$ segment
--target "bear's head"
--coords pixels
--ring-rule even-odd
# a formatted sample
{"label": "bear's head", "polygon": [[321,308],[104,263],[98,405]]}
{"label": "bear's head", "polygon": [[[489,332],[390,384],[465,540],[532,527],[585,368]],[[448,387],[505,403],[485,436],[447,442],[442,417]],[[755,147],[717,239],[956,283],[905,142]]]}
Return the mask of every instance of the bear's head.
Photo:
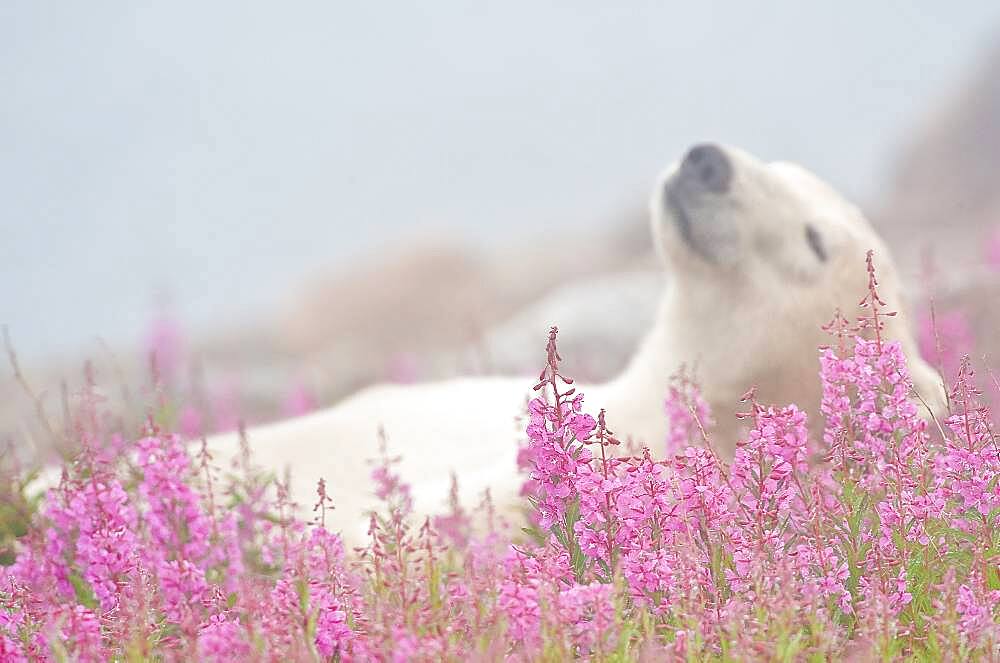
{"label": "bear's head", "polygon": [[751,385],[758,385],[761,401],[782,404],[792,401],[816,413],[819,397],[817,346],[836,343],[820,329],[838,310],[852,322],[867,312],[858,306],[867,289],[866,253],[872,249],[881,298],[899,315],[885,319],[884,337],[902,341],[917,392],[938,412],[945,399],[936,372],[920,359],[905,316],[902,288],[890,254],[862,213],[824,182],[798,165],[782,162],[765,163],[738,149],[705,143],[690,149],[680,162],[665,171],[651,198],[652,228],[656,245],[668,268],[669,280],[665,303],[669,352],[695,364],[711,404],[732,413],[739,395]]}

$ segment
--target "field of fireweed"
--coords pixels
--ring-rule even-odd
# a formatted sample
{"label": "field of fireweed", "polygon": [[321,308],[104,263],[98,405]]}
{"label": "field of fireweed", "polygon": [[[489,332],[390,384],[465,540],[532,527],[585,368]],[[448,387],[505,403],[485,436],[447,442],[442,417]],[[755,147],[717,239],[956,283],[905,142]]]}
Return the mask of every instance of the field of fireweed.
{"label": "field of fireweed", "polygon": [[144,429],[135,438],[117,433],[94,388],[84,389],[60,430],[48,426],[77,449],[58,486],[42,497],[33,494],[26,474],[7,468],[0,521],[0,661],[197,660],[201,661],[676,660],[688,661],[997,660],[1000,656],[1000,442],[985,403],[1000,392],[1000,381],[988,370],[978,377],[965,356],[947,378],[951,413],[943,420],[925,419],[912,391],[900,345],[880,333],[884,309],[873,278],[856,322],[838,313],[829,327],[831,345],[818,353],[824,423],[820,439],[810,437],[806,414],[793,405],[760,403],[750,388],[742,415],[750,429],[730,464],[713,452],[711,418],[692,379],[675,379],[664,404],[672,431],[665,448],[627,453],[614,437],[614,412],[586,413],[584,397],[560,371],[555,328],[549,336],[546,362],[530,404],[522,454],[528,527],[504,523],[486,495],[480,505],[459,505],[454,497],[440,516],[422,521],[412,518],[406,477],[397,476],[391,454],[373,464],[372,486],[384,507],[371,517],[370,540],[364,549],[346,550],[337,534],[324,528],[326,510],[336,508],[338,487],[319,485],[311,522],[293,519],[284,484],[253,464],[253,439],[248,440],[239,466],[218,468],[198,441],[186,442],[178,403],[150,405]]}

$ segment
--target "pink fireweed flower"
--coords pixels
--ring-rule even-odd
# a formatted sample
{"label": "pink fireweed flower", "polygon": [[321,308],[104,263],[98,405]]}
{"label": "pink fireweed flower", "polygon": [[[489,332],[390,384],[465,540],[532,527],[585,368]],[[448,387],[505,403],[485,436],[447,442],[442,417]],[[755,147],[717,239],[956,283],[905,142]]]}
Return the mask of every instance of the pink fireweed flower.
{"label": "pink fireweed flower", "polygon": [[934,461],[934,475],[939,499],[954,505],[959,519],[970,516],[985,523],[989,515],[1000,506],[1000,482],[996,481],[1000,473],[1000,455],[992,429],[990,409],[979,401],[981,393],[976,386],[974,373],[967,355],[962,361],[957,380],[951,394],[953,413],[946,421],[946,433],[943,452],[937,455]]}
{"label": "pink fireweed flower", "polygon": [[574,648],[581,653],[589,653],[614,647],[612,628],[614,624],[615,613],[614,596],[614,586],[607,584],[594,583],[589,585],[575,585],[560,592],[556,601],[561,625],[569,627]]}
{"label": "pink fireweed flower", "polygon": [[197,611],[201,603],[208,599],[209,587],[203,570],[188,560],[184,559],[159,562],[156,567],[162,600],[162,609],[169,620],[176,623],[186,622],[192,611]]}
{"label": "pink fireweed flower", "polygon": [[420,647],[420,642],[417,637],[402,627],[396,627],[393,632],[393,639],[392,663],[408,663],[412,660],[419,660],[421,652]]}
{"label": "pink fireweed flower", "polygon": [[184,439],[192,440],[200,438],[205,432],[203,418],[201,412],[193,406],[188,405],[182,408],[178,418],[178,428],[179,432]]}
{"label": "pink fireweed flower", "polygon": [[892,616],[898,615],[914,598],[907,588],[907,580],[906,569],[900,565],[896,577],[890,576],[886,579],[879,578],[877,572],[870,575],[862,575],[859,579],[859,588],[862,599],[863,613],[868,615],[883,611]]}
{"label": "pink fireweed flower", "polygon": [[856,381],[856,364],[851,357],[841,358],[833,348],[826,348],[821,352],[820,361],[821,368],[820,372],[822,388],[821,411],[825,418],[823,441],[826,449],[834,455],[831,459],[836,466],[843,466],[849,459],[858,462],[863,461],[863,456],[853,449],[853,445],[844,444],[853,437],[852,424],[852,397],[853,386]]}
{"label": "pink fireweed flower", "polygon": [[547,362],[534,389],[542,394],[528,402],[529,420],[527,427],[528,451],[523,455],[531,464],[531,478],[534,483],[536,510],[539,526],[543,530],[549,530],[554,525],[563,521],[567,507],[575,498],[574,480],[577,469],[586,466],[593,457],[586,444],[598,424],[593,418],[582,412],[583,398],[572,386],[573,381],[559,373],[560,357],[556,348],[557,327],[550,330],[547,348]]}
{"label": "pink fireweed flower", "polygon": [[179,325],[174,318],[166,314],[159,314],[152,319],[144,341],[144,353],[149,359],[155,373],[158,377],[168,383],[172,382],[176,377],[182,365],[185,355],[185,342]]}
{"label": "pink fireweed flower", "polygon": [[904,465],[918,467],[927,455],[927,422],[919,416],[917,406],[911,401],[912,385],[901,346],[897,341],[880,343],[856,337],[854,356],[841,359],[830,349],[825,350],[821,358],[821,379],[823,387],[822,411],[826,418],[824,441],[830,450],[843,444],[848,450],[840,462],[849,460],[870,466],[877,473],[868,475],[870,482],[880,475],[895,483],[906,480],[897,471]]}
{"label": "pink fireweed flower", "polygon": [[1000,225],[996,225],[986,244],[986,261],[989,266],[996,270],[1000,271]]}
{"label": "pink fireweed flower", "polygon": [[844,560],[833,546],[825,546],[822,541],[816,541],[809,545],[800,543],[795,546],[794,557],[795,565],[802,579],[802,590],[805,597],[819,596],[825,599],[833,599],[841,611],[847,614],[853,613],[852,596],[846,587],[850,575],[848,563]]}
{"label": "pink fireweed flower", "polygon": [[917,406],[909,399],[913,388],[900,342],[883,339],[883,318],[896,313],[882,311],[886,305],[878,293],[871,250],[867,257],[869,277],[869,293],[862,301],[862,307],[870,309],[871,313],[859,319],[859,329],[872,329],[875,337],[871,342],[858,335],[854,339],[854,354],[850,356],[846,347],[847,321],[840,314],[825,328],[839,338],[839,348],[826,348],[821,355],[821,379],[823,390],[821,409],[826,418],[824,442],[835,463],[843,469],[851,467],[864,472],[866,487],[873,488],[876,477],[894,484],[896,490],[902,490],[909,478],[901,473],[903,466],[921,466],[926,460],[926,422],[918,416]]}
{"label": "pink fireweed flower", "polygon": [[880,501],[876,506],[876,511],[879,517],[879,532],[877,542],[881,549],[884,555],[891,556],[895,551],[895,544],[893,540],[893,533],[901,528],[904,518],[893,499]]}
{"label": "pink fireweed flower", "polygon": [[539,631],[541,619],[541,608],[539,604],[537,587],[531,584],[526,584],[513,580],[508,580],[501,584],[499,594],[497,598],[497,607],[507,620],[509,636],[515,641],[519,641],[529,645],[536,643],[539,637]]}
{"label": "pink fireweed flower", "polygon": [[668,456],[680,452],[687,446],[700,446],[702,441],[701,428],[710,429],[713,424],[709,405],[704,399],[696,382],[683,369],[671,378],[664,406],[669,425],[665,448]]}
{"label": "pink fireweed flower", "polygon": [[959,367],[962,356],[973,351],[975,343],[971,325],[965,313],[959,309],[932,315],[930,311],[925,311],[920,315],[918,323],[918,343],[921,356],[933,366],[940,367],[947,379],[952,379]]}
{"label": "pink fireweed flower", "polygon": [[202,660],[214,663],[223,663],[239,658],[244,658],[250,656],[252,650],[245,631],[237,618],[230,618],[226,613],[220,613],[212,616],[207,623],[200,627],[197,636],[197,647],[198,655]]}
{"label": "pink fireweed flower", "polygon": [[[86,412],[68,417],[70,434],[85,450],[34,511],[17,481],[0,486],[0,555],[14,564],[0,568],[0,661],[117,660],[132,656],[168,660],[321,660],[362,661],[716,658],[753,660],[787,656],[843,660],[860,657],[988,659],[1000,641],[996,584],[1000,462],[992,413],[983,404],[967,360],[960,364],[947,418],[928,431],[911,402],[909,380],[898,343],[886,338],[858,339],[843,317],[832,328],[838,342],[821,356],[826,433],[823,454],[812,454],[805,415],[795,407],[752,405],[751,428],[729,465],[701,443],[699,407],[689,402],[674,412],[690,417],[677,453],[661,461],[647,450],[622,454],[602,410],[596,419],[583,411],[583,397],[560,371],[554,329],[527,426],[526,462],[537,486],[530,499],[549,526],[514,546],[494,520],[491,501],[468,513],[458,502],[456,478],[446,514],[411,529],[409,491],[384,447],[370,486],[385,500],[373,522],[369,547],[348,552],[319,516],[317,525],[290,515],[288,494],[252,467],[248,447],[233,468],[238,476],[219,479],[206,452],[194,457],[179,439],[154,430],[136,443],[107,434],[93,388],[83,394]],[[870,328],[879,326],[881,301],[869,292]],[[486,536],[473,535],[477,521],[485,523]],[[20,536],[23,513],[33,520]],[[692,395],[677,392],[674,405]]]}
{"label": "pink fireweed flower", "polygon": [[343,543],[338,535],[329,531],[322,527],[312,527],[304,537],[300,553],[303,558],[306,571],[311,578],[324,578],[336,580],[343,584],[347,583],[344,567],[345,559],[345,552]]}
{"label": "pink fireweed flower", "polygon": [[[622,561],[622,572],[629,585],[634,601],[640,605],[658,608],[665,603],[669,603],[669,598],[677,583],[680,570],[676,554],[670,550],[659,548],[648,549],[647,544],[631,546],[624,554]],[[659,602],[655,599],[659,595]]]}
{"label": "pink fireweed flower", "polygon": [[339,537],[322,527],[308,527],[299,521],[270,529],[266,536],[267,544],[261,551],[269,564],[283,568],[281,576],[260,603],[270,606],[264,614],[255,606],[252,613],[259,621],[270,652],[289,658],[306,655],[298,649],[306,636],[324,660],[338,654],[345,661],[357,640],[348,622],[361,623],[365,620],[358,609],[362,601],[358,589],[358,580],[346,567],[344,545]]}
{"label": "pink fireweed flower", "polygon": [[[567,425],[573,436],[577,441],[586,442],[597,425],[596,420],[590,415],[585,413],[574,413],[568,418]],[[582,406],[582,398],[578,401]]]}
{"label": "pink fireweed flower", "polygon": [[93,612],[79,605],[71,606],[63,605],[54,609],[48,616],[47,624],[52,628],[48,638],[49,642],[64,649],[70,660],[86,663],[99,663],[108,660],[108,651],[103,647],[101,628],[98,618]]}
{"label": "pink fireweed flower", "polygon": [[444,515],[436,516],[433,520],[434,529],[442,541],[446,542],[455,548],[461,550],[466,548],[470,540],[473,526],[471,519],[460,503],[458,489],[458,477],[452,472],[448,500],[449,512]]}
{"label": "pink fireweed flower", "polygon": [[329,583],[308,579],[289,573],[277,582],[270,594],[270,604],[274,610],[265,620],[263,625],[269,641],[269,647],[276,651],[295,651],[295,643],[300,639],[295,635],[310,624],[315,624],[312,643],[323,658],[346,653],[354,636],[347,624],[347,614]]}
{"label": "pink fireweed flower", "polygon": [[317,405],[316,399],[312,391],[301,381],[296,381],[286,396],[282,406],[282,411],[285,416],[290,417],[300,416],[308,413],[316,409]]}
{"label": "pink fireweed flower", "polygon": [[506,620],[509,636],[529,651],[536,649],[540,642],[542,622],[547,617],[542,606],[553,607],[555,600],[555,592],[559,586],[567,587],[573,585],[573,574],[568,554],[564,551],[552,546],[536,550],[533,556],[516,549],[509,550],[502,561],[504,576],[500,583],[496,607]]}
{"label": "pink fireweed flower", "polygon": [[[652,461],[647,449],[641,458],[617,460],[611,465],[614,481],[604,483],[612,488],[610,517],[614,527],[605,527],[613,537],[612,551],[618,551],[623,575],[636,604],[659,610],[668,605],[677,588],[678,579],[683,575],[677,556],[678,547],[694,532],[704,531],[698,523],[710,522],[712,527],[717,526],[715,510],[728,513],[728,495],[714,483],[715,460],[708,450],[689,448],[690,456],[677,456],[674,472],[664,462]],[[610,552],[599,557],[608,564]]]}
{"label": "pink fireweed flower", "polygon": [[620,461],[612,459],[606,464],[612,468],[607,475],[601,471],[595,471],[588,465],[581,466],[574,481],[574,487],[579,499],[579,508],[580,518],[575,524],[574,528],[583,553],[592,558],[598,558],[610,564],[610,553],[613,543],[612,538],[612,524],[615,519],[617,511],[615,507],[620,492],[624,487],[621,478],[616,475],[615,470]]}
{"label": "pink fireweed flower", "polygon": [[0,633],[0,660],[10,663],[29,663],[29,660],[22,647],[17,641],[6,634]]}
{"label": "pink fireweed flower", "polygon": [[380,500],[388,501],[393,497],[397,498],[403,511],[408,512],[412,510],[412,500],[409,484],[402,481],[398,475],[394,473],[386,466],[379,466],[372,470],[371,477],[376,486],[375,494]]}
{"label": "pink fireweed flower", "polygon": [[806,414],[793,405],[778,409],[772,407],[765,409],[755,404],[755,426],[750,432],[748,438],[737,445],[731,475],[731,484],[740,501],[760,523],[760,519],[783,520],[791,511],[798,491],[792,477],[793,473],[806,473],[808,469],[808,431]]}
{"label": "pink fireweed flower", "polygon": [[129,586],[140,563],[139,542],[136,536],[137,517],[134,509],[129,505],[129,496],[114,477],[105,473],[99,473],[87,479],[65,481],[62,486],[50,492],[42,512],[49,527],[45,530],[43,548],[30,555],[22,555],[5,573],[7,577],[42,594],[54,589],[61,597],[73,597],[76,591],[69,581],[76,569],[90,588],[103,610],[110,610],[117,606],[122,594]]}
{"label": "pink fireweed flower", "polygon": [[410,485],[401,479],[399,474],[393,470],[393,466],[401,462],[401,457],[389,457],[386,452],[384,434],[380,430],[382,458],[379,463],[372,471],[370,476],[375,485],[375,494],[378,499],[386,503],[389,507],[390,512],[397,512],[401,515],[411,514],[413,507],[413,502]]}
{"label": "pink fireweed flower", "polygon": [[206,557],[212,532],[211,521],[202,506],[200,494],[191,486],[197,473],[191,457],[179,438],[175,436],[145,437],[136,443],[137,462],[144,474],[138,490],[149,508],[144,515],[154,546],[144,552],[147,556],[156,563],[173,558],[186,559],[198,563]]}
{"label": "pink fireweed flower", "polygon": [[246,569],[243,561],[244,547],[241,530],[241,520],[238,513],[232,511],[216,518],[215,529],[215,535],[212,539],[212,546],[209,551],[203,566],[207,569],[217,569],[222,575],[222,585],[227,592],[232,592],[237,589],[239,580]]}
{"label": "pink fireweed flower", "polygon": [[347,613],[339,602],[327,587],[323,593],[318,592],[315,600],[318,607],[315,642],[318,652],[324,657],[328,659],[338,654],[346,653],[349,644],[353,638],[353,633],[347,624]]}
{"label": "pink fireweed flower", "polygon": [[531,475],[535,465],[535,450],[531,447],[529,439],[529,444],[524,446],[520,446],[518,450],[516,462],[518,470],[524,477],[519,494],[520,496],[529,498],[537,496],[539,488],[538,482],[533,479]]}
{"label": "pink fireweed flower", "polygon": [[566,403],[562,409],[549,405],[543,398],[535,398],[529,404],[530,422],[527,428],[530,454],[534,465],[531,477],[537,483],[540,526],[546,530],[564,517],[567,502],[575,496],[574,481],[578,469],[588,465],[592,457],[591,451],[581,444],[576,434],[585,430],[588,434],[596,425],[592,418],[581,415],[582,399],[578,398]]}
{"label": "pink fireweed flower", "polygon": [[956,610],[959,616],[958,628],[963,637],[971,644],[975,646],[982,642],[992,640],[995,648],[1000,637],[1000,625],[995,620],[996,614],[1000,605],[1000,590],[996,590],[983,592],[981,576],[973,574],[968,583],[959,586]]}
{"label": "pink fireweed flower", "polygon": [[754,426],[747,438],[738,442],[728,486],[732,490],[736,505],[727,543],[732,552],[733,566],[723,572],[732,590],[752,597],[751,587],[757,584],[764,588],[778,581],[777,571],[785,571],[787,544],[790,526],[801,528],[807,517],[799,487],[799,477],[807,472],[808,429],[805,413],[794,406],[784,408],[762,407],[750,393]]}
{"label": "pink fireweed flower", "polygon": [[688,632],[683,630],[676,630],[673,635],[674,637],[671,649],[673,654],[680,660],[687,659],[688,647]]}
{"label": "pink fireweed flower", "polygon": [[889,597],[890,601],[889,603],[890,607],[897,614],[913,600],[912,594],[908,591],[906,569],[901,567],[897,578],[889,583],[890,588]]}
{"label": "pink fireweed flower", "polygon": [[730,506],[733,495],[732,488],[725,478],[723,469],[717,457],[705,448],[688,447],[674,458],[673,466],[678,478],[678,497],[682,510],[681,514],[684,519],[690,521],[691,516],[708,526],[717,526],[731,522],[734,516]]}
{"label": "pink fireweed flower", "polygon": [[455,646],[447,640],[443,634],[437,636],[429,634],[419,636],[403,627],[397,627],[392,630],[391,649],[391,655],[386,660],[392,663],[409,663],[417,661],[424,662],[449,660],[448,653],[449,648],[454,650]]}
{"label": "pink fireweed flower", "polygon": [[557,577],[546,577],[544,570],[548,566],[563,566],[562,560],[557,553],[553,558],[551,550],[541,550],[541,557],[532,557],[518,550],[510,550],[503,560],[505,575],[500,584],[497,599],[497,609],[507,622],[508,633],[512,640],[530,649],[537,647],[539,642],[542,618],[542,593],[547,587],[548,583],[557,582],[558,575],[570,574],[567,563],[564,568],[557,571]]}

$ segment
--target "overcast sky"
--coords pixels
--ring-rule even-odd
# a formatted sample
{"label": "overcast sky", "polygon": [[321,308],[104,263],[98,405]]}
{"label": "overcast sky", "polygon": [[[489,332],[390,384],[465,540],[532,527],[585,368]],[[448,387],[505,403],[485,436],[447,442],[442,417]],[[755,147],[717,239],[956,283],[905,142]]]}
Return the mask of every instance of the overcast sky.
{"label": "overcast sky", "polygon": [[712,139],[739,144],[765,157],[798,160],[862,202],[876,199],[896,147],[966,71],[1000,27],[1000,5],[995,2],[694,2],[574,2],[434,0],[419,2],[140,2],[2,0],[0,14],[0,322],[8,323],[22,352],[33,357],[84,347],[99,335],[117,343],[133,341],[154,309],[154,292],[168,291],[182,317],[195,328],[248,316],[272,306],[310,274],[437,228],[483,244],[539,224],[570,227],[604,221],[641,198],[655,173],[694,140]]}

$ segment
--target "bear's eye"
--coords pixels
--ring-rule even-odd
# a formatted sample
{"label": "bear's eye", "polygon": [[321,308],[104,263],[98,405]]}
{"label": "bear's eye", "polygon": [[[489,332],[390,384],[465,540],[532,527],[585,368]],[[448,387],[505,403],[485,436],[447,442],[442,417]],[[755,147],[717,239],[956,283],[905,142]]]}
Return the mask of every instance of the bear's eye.
{"label": "bear's eye", "polygon": [[821,262],[826,262],[828,258],[827,252],[820,233],[811,224],[807,224],[805,230],[806,241]]}

